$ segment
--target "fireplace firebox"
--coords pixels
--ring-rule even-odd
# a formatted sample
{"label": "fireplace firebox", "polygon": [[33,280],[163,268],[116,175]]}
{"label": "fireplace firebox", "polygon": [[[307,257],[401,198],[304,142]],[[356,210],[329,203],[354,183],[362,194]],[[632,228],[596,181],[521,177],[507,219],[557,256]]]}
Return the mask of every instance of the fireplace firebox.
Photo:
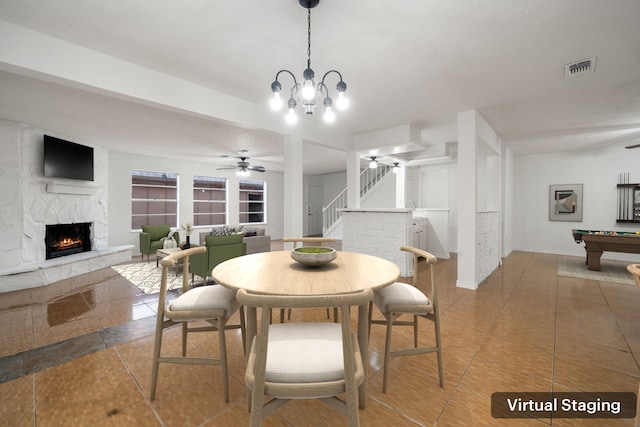
{"label": "fireplace firebox", "polygon": [[91,223],[75,223],[73,224],[62,224],[46,225],[45,239],[46,253],[46,259],[51,259],[74,254],[89,251],[91,251]]}

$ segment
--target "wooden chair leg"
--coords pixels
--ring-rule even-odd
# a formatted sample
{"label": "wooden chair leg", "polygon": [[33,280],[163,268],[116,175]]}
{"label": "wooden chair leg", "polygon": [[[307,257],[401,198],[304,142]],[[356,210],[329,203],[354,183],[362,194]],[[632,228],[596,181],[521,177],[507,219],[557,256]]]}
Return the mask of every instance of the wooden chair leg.
{"label": "wooden chair leg", "polygon": [[370,341],[370,337],[372,322],[373,302],[369,302],[368,311],[368,341]]}
{"label": "wooden chair leg", "polygon": [[224,397],[225,403],[228,403],[230,399],[229,396],[229,386],[228,369],[227,354],[225,334],[225,326],[227,319],[219,317],[217,322],[219,346],[219,355],[220,361],[223,386]]}
{"label": "wooden chair leg", "polygon": [[182,322],[181,326],[182,338],[181,336],[182,352],[182,356],[184,357],[186,356],[187,348],[187,341],[188,327],[187,322]]}
{"label": "wooden chair leg", "polygon": [[153,357],[153,362],[151,382],[151,386],[150,399],[152,402],[155,398],[157,383],[159,367],[160,362],[159,362],[161,350],[162,338],[162,321],[161,319],[157,321],[158,325],[156,328],[154,344]]}
{"label": "wooden chair leg", "polygon": [[434,320],[435,336],[437,349],[437,356],[439,376],[439,383],[440,387],[444,387],[443,366],[441,336],[439,320],[439,316],[437,312],[434,315]]}
{"label": "wooden chair leg", "polygon": [[245,317],[244,306],[240,305],[239,312],[240,322],[241,336],[244,356],[246,357],[247,353],[246,348],[246,341],[247,337],[246,330],[246,322]]}
{"label": "wooden chair leg", "polygon": [[358,388],[355,383],[355,378],[353,377],[345,384],[346,388],[346,392],[345,395],[348,426],[351,427],[360,427],[359,412],[359,403]]}
{"label": "wooden chair leg", "polygon": [[390,359],[390,352],[392,332],[392,328],[394,317],[393,313],[386,313],[385,316],[387,319],[387,327],[385,343],[385,347],[383,369],[383,393],[386,393],[388,376],[389,365]]}

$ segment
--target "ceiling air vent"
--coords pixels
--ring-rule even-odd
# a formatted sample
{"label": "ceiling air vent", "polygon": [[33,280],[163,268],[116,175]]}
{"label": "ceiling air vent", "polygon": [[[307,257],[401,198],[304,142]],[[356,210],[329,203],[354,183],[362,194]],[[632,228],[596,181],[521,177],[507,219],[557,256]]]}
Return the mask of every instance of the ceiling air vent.
{"label": "ceiling air vent", "polygon": [[570,78],[587,73],[592,72],[595,70],[596,57],[591,57],[593,58],[586,59],[565,65],[565,78]]}

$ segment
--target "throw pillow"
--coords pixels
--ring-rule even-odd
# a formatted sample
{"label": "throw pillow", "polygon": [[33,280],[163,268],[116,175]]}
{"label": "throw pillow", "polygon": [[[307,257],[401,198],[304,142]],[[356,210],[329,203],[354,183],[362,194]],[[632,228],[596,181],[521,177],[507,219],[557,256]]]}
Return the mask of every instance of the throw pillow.
{"label": "throw pillow", "polygon": [[163,238],[163,249],[174,248],[176,244],[174,239],[171,237],[165,237],[167,238]]}
{"label": "throw pillow", "polygon": [[225,227],[220,227],[212,229],[211,235],[214,236],[226,236],[234,233],[233,229],[232,229]]}
{"label": "throw pillow", "polygon": [[253,231],[249,232],[245,232],[244,235],[246,237],[252,237],[257,236],[257,232],[256,231]]}

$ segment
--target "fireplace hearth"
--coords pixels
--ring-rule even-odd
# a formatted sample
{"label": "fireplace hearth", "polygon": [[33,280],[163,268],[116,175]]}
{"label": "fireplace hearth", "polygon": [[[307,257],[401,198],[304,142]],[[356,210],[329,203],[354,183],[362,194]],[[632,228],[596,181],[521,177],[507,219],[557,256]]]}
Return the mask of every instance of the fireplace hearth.
{"label": "fireplace hearth", "polygon": [[74,254],[89,251],[91,251],[91,223],[75,223],[73,224],[62,224],[46,225],[45,237],[46,255],[46,259],[51,259]]}

